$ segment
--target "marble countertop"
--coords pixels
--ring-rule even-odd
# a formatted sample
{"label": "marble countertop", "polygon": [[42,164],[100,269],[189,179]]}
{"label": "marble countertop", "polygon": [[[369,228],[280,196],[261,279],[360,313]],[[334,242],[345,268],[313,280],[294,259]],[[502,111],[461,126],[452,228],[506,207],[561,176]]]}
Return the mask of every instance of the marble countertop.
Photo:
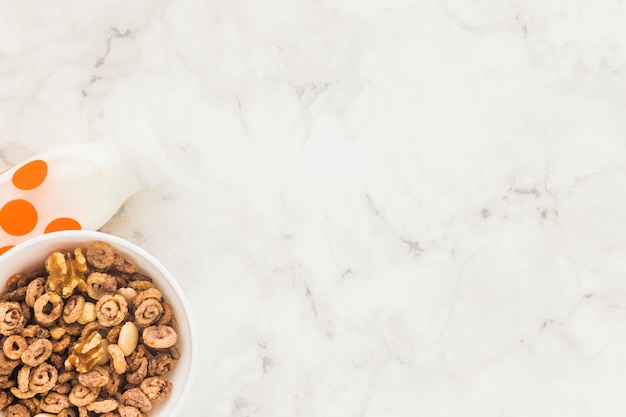
{"label": "marble countertop", "polygon": [[112,115],[124,109],[129,122],[140,116],[150,123],[167,152],[176,174],[161,186],[134,194],[102,230],[137,243],[162,261],[178,279],[192,304],[200,339],[199,371],[181,416],[354,416],[622,416],[626,411],[626,224],[626,117],[626,3],[621,1],[411,0],[119,1],[7,2],[0,4],[0,158],[5,168],[52,146],[104,137],[110,132]]}

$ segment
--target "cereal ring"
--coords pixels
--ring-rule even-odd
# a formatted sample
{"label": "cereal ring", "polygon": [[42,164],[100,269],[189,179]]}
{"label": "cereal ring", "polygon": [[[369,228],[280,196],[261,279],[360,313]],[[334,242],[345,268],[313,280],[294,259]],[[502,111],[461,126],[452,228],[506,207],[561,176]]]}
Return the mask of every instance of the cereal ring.
{"label": "cereal ring", "polygon": [[61,411],[61,412],[57,414],[57,417],[78,417],[74,408],[68,408]]}
{"label": "cereal ring", "polygon": [[[60,295],[53,292],[46,292],[36,300],[33,309],[37,322],[43,325],[51,325],[61,316],[63,309],[63,301]],[[51,311],[48,307],[49,303],[52,306]]]}
{"label": "cereal ring", "polygon": [[21,357],[22,362],[28,365],[33,367],[37,366],[45,361],[51,355],[52,351],[52,343],[47,339],[38,339],[26,348]]}
{"label": "cereal ring", "polygon": [[149,288],[147,289],[142,291],[137,294],[137,295],[133,300],[133,304],[136,306],[140,305],[144,300],[152,298],[158,300],[156,301],[161,301],[162,299],[162,294],[158,289],[154,288]]}
{"label": "cereal ring", "polygon": [[30,376],[29,387],[30,390],[37,393],[43,393],[48,391],[53,388],[56,383],[57,383],[58,373],[55,367],[47,363],[43,363],[31,370]]}
{"label": "cereal ring", "polygon": [[172,383],[165,378],[156,376],[148,378],[141,382],[140,387],[142,391],[148,398],[151,402],[155,402],[160,401],[170,394],[172,389]]}
{"label": "cereal ring", "polygon": [[117,325],[109,329],[106,335],[106,339],[109,344],[116,344],[118,340],[122,327],[122,325]]}
{"label": "cereal ring", "polygon": [[25,298],[26,303],[29,307],[33,307],[36,300],[38,298],[45,293],[45,278],[38,278],[29,283],[26,291]]}
{"label": "cereal ring", "polygon": [[164,325],[157,325],[155,326],[147,327],[142,334],[142,339],[146,345],[152,348],[159,349],[168,348],[174,345],[177,341],[177,334],[172,327]]}
{"label": "cereal ring", "polygon": [[[4,376],[0,376],[0,390],[8,389],[14,386],[15,386],[15,382],[11,377],[10,379],[10,375],[2,375]],[[1,410],[3,408],[1,407],[0,407]]]}
{"label": "cereal ring", "polygon": [[78,336],[80,335],[83,328],[83,326],[78,323],[72,323],[68,324],[64,322],[60,323],[61,327],[65,330],[68,335],[73,336]]}
{"label": "cereal ring", "polygon": [[118,402],[113,399],[106,399],[104,400],[95,401],[92,403],[87,405],[86,407],[88,411],[92,411],[98,413],[105,413],[110,412],[118,408]]}
{"label": "cereal ring", "polygon": [[41,399],[40,403],[40,407],[43,411],[51,413],[58,413],[65,409],[69,408],[70,404],[69,399],[67,395],[63,395],[55,392],[51,392]]}
{"label": "cereal ring", "polygon": [[21,368],[20,368],[17,374],[17,386],[20,391],[25,392],[29,391],[30,372],[32,368],[27,365],[25,365]]}
{"label": "cereal ring", "polygon": [[0,302],[0,334],[7,336],[20,333],[27,321],[20,304],[18,302],[10,301]]}
{"label": "cereal ring", "polygon": [[127,359],[128,367],[133,371],[137,369],[140,365],[143,358],[149,355],[148,351],[145,345],[142,344],[137,346],[136,350],[131,353],[131,354]]}
{"label": "cereal ring", "polygon": [[62,373],[61,373],[58,378],[58,382],[63,383],[64,383],[68,382],[77,377],[77,373],[74,371],[66,371]]}
{"label": "cereal ring", "polygon": [[28,346],[26,339],[20,335],[12,335],[7,337],[3,344],[3,352],[7,358],[15,360],[19,359]]}
{"label": "cereal ring", "polygon": [[173,315],[173,311],[171,306],[167,303],[163,302],[162,304],[163,308],[163,313],[161,317],[157,322],[156,324],[161,325],[168,325],[172,319]]}
{"label": "cereal ring", "polygon": [[169,354],[165,353],[161,353],[149,359],[148,368],[148,375],[153,376],[161,376],[167,373],[173,368],[175,364],[173,358]]}
{"label": "cereal ring", "polygon": [[135,407],[144,412],[149,412],[152,408],[152,404],[147,396],[138,388],[132,388],[122,393],[122,403],[125,405]]}
{"label": "cereal ring", "polygon": [[127,365],[124,354],[120,347],[116,344],[110,344],[107,348],[111,363],[113,369],[115,373],[120,374],[124,374],[127,370]]}
{"label": "cereal ring", "polygon": [[126,378],[127,382],[134,385],[138,385],[145,379],[147,375],[147,371],[148,359],[145,357],[143,357],[140,362],[138,367],[134,371],[126,373]]}
{"label": "cereal ring", "polygon": [[70,393],[73,386],[69,383],[58,383],[58,380],[57,383],[53,389],[51,390],[53,391],[60,394],[66,395]]}
{"label": "cereal ring", "polygon": [[0,376],[7,376],[12,374],[14,369],[20,364],[20,360],[11,360],[7,359],[3,352],[0,352]]}
{"label": "cereal ring", "polygon": [[138,269],[137,265],[122,256],[116,253],[114,256],[113,264],[111,265],[111,269],[120,272],[127,274],[131,274],[136,273]]}
{"label": "cereal ring", "polygon": [[135,281],[131,281],[128,283],[128,287],[133,289],[139,292],[147,290],[151,288],[154,288],[154,286],[150,281],[138,280],[133,280]]}
{"label": "cereal ring", "polygon": [[9,277],[6,284],[5,285],[5,291],[8,292],[15,290],[19,285],[18,284],[24,279],[25,275],[25,274],[21,273],[17,273]]}
{"label": "cereal ring", "polygon": [[85,301],[84,296],[76,294],[71,296],[66,302],[63,312],[63,321],[68,324],[76,322],[81,315]]}
{"label": "cereal ring", "polygon": [[25,297],[26,297],[27,287],[23,286],[25,287],[19,287],[16,289],[8,293],[3,294],[2,297],[3,301],[24,301]]}
{"label": "cereal ring", "polygon": [[120,417],[143,417],[146,415],[137,408],[132,406],[130,406],[119,404],[118,406],[118,410]]}
{"label": "cereal ring", "polygon": [[59,372],[63,372],[65,367],[64,364],[64,358],[58,353],[52,353],[49,358],[48,360]]}
{"label": "cereal ring", "polygon": [[74,405],[78,407],[83,407],[93,402],[97,398],[99,394],[100,388],[89,388],[79,384],[76,384],[72,389],[69,395],[69,401]]}
{"label": "cereal ring", "polygon": [[110,377],[109,383],[103,387],[102,386],[102,390],[106,394],[111,397],[115,397],[123,381],[121,376],[114,372],[111,372]]}
{"label": "cereal ring", "polygon": [[13,400],[11,396],[10,396],[8,392],[3,390],[4,391],[0,391],[0,410],[6,409],[5,408],[9,405],[10,405]]}
{"label": "cereal ring", "polygon": [[14,404],[7,407],[4,413],[4,417],[30,417],[31,415],[27,407],[22,404]]}
{"label": "cereal ring", "polygon": [[115,294],[106,294],[96,304],[96,316],[100,324],[106,327],[112,327],[121,323],[125,318],[128,312],[128,305],[125,299],[121,295]]}
{"label": "cereal ring", "polygon": [[149,298],[144,300],[137,306],[134,314],[135,322],[138,326],[142,327],[146,327],[151,325],[155,323],[161,316],[163,312],[163,307],[160,301],[154,298]]}
{"label": "cereal ring", "polygon": [[98,301],[103,296],[107,294],[114,294],[117,290],[117,281],[115,277],[105,273],[95,272],[90,274],[87,280],[87,292],[90,297]]}
{"label": "cereal ring", "polygon": [[11,387],[10,390],[13,396],[20,399],[27,399],[32,398],[38,394],[32,391],[23,392],[17,387]]}
{"label": "cereal ring", "polygon": [[44,339],[48,339],[50,336],[49,330],[44,328],[39,325],[28,325],[22,330],[20,334],[26,338]]}
{"label": "cereal ring", "polygon": [[99,388],[104,386],[108,383],[110,378],[109,373],[104,367],[100,366],[96,366],[90,370],[90,371],[78,374],[78,379],[79,383],[86,387],[93,388]]}
{"label": "cereal ring", "polygon": [[71,337],[69,334],[65,334],[61,339],[61,340],[55,342],[52,347],[52,351],[57,353],[62,352],[67,349],[67,348],[71,342]]}
{"label": "cereal ring", "polygon": [[113,249],[110,244],[100,241],[93,242],[87,247],[86,254],[87,261],[94,267],[103,270],[109,268],[113,264],[115,257]]}
{"label": "cereal ring", "polygon": [[81,333],[81,338],[85,338],[89,335],[93,333],[94,331],[98,331],[104,329],[104,327],[97,321],[92,321],[94,322],[87,323],[84,327]]}

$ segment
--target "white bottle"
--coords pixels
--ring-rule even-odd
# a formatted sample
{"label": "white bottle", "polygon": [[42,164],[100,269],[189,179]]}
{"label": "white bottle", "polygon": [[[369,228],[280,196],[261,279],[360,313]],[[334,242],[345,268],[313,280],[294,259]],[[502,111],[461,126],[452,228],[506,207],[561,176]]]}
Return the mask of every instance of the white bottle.
{"label": "white bottle", "polygon": [[20,242],[35,236],[55,231],[73,229],[97,230],[111,218],[127,198],[139,190],[152,187],[164,181],[171,174],[171,168],[163,150],[149,128],[144,123],[137,123],[125,130],[124,137],[65,145],[43,152],[0,174],[0,255]]}

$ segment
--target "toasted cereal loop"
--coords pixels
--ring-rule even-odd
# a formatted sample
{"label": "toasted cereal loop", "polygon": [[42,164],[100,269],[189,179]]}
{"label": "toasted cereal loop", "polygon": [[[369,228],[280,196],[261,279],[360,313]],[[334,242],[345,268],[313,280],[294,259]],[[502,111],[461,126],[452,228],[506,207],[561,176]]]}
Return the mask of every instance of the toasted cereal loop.
{"label": "toasted cereal loop", "polygon": [[36,341],[29,345],[23,353],[21,357],[22,362],[27,365],[34,367],[42,363],[48,359],[52,352],[52,343],[47,339],[37,339]]}
{"label": "toasted cereal loop", "polygon": [[150,411],[152,408],[152,404],[147,396],[138,388],[131,388],[122,394],[122,403],[125,405],[129,405],[137,408],[144,412]]}
{"label": "toasted cereal loop", "polygon": [[14,404],[9,406],[8,406],[5,411],[5,417],[30,417],[30,414],[28,410],[25,405],[19,404]]}
{"label": "toasted cereal loop", "polygon": [[[47,292],[40,296],[35,302],[33,308],[36,320],[41,324],[46,325],[53,324],[61,315],[63,311],[63,302],[61,296],[53,292]],[[52,307],[52,309],[48,311],[48,307],[49,303]]]}
{"label": "toasted cereal loop", "polygon": [[19,333],[24,327],[26,323],[26,319],[21,308],[21,306],[18,302],[10,301],[0,302],[0,334],[7,336]]}
{"label": "toasted cereal loop", "polygon": [[143,417],[144,415],[139,409],[133,406],[129,406],[120,404],[119,406],[118,404],[118,409],[120,417]]}
{"label": "toasted cereal loop", "polygon": [[93,242],[85,248],[62,248],[49,254],[35,271],[11,275],[4,292],[0,294],[0,408],[2,417],[149,417],[153,404],[166,398],[172,392],[172,383],[166,378],[180,356],[180,350],[176,347],[178,327],[172,308],[150,277],[140,272],[133,261],[118,253],[106,242]]}
{"label": "toasted cereal loop", "polygon": [[110,294],[114,294],[117,290],[117,281],[115,277],[109,274],[97,272],[92,272],[89,276],[87,280],[87,292],[90,297],[96,300],[101,299],[103,295]]}
{"label": "toasted cereal loop", "polygon": [[110,412],[114,410],[118,407],[118,402],[113,399],[107,399],[105,400],[99,400],[87,405],[86,407],[88,411],[92,411],[98,413],[103,413]]}
{"label": "toasted cereal loop", "polygon": [[87,261],[96,269],[104,270],[108,268],[113,264],[115,257],[114,251],[110,244],[100,241],[93,242],[87,247],[86,254]]}
{"label": "toasted cereal loop", "polygon": [[141,382],[140,387],[141,391],[148,397],[151,402],[155,402],[160,401],[164,398],[169,395],[172,389],[172,383],[168,380],[162,377],[156,377],[147,378]]}
{"label": "toasted cereal loop", "polygon": [[3,352],[7,358],[15,360],[19,359],[28,346],[26,339],[20,335],[11,335],[4,340],[3,347]]}
{"label": "toasted cereal loop", "polygon": [[123,322],[128,312],[128,304],[124,298],[118,294],[106,294],[96,304],[96,317],[101,325],[107,327],[113,327]]}
{"label": "toasted cereal loop", "polygon": [[68,298],[65,304],[63,312],[63,321],[68,324],[76,322],[81,315],[85,301],[84,296],[76,294]]}
{"label": "toasted cereal loop", "polygon": [[54,392],[50,392],[46,394],[40,402],[40,406],[43,411],[51,413],[58,413],[65,409],[69,408],[70,404],[68,396]]}
{"label": "toasted cereal loop", "polygon": [[157,325],[146,328],[143,332],[142,337],[144,342],[147,346],[152,348],[159,349],[168,348],[174,345],[177,341],[177,334],[174,329],[168,326],[164,325]]}
{"label": "toasted cereal loop", "polygon": [[98,396],[100,389],[98,388],[89,388],[79,384],[76,384],[73,388],[69,395],[69,400],[72,404],[76,406],[81,407],[85,406],[93,402]]}
{"label": "toasted cereal loop", "polygon": [[104,367],[100,366],[96,366],[89,371],[83,373],[79,373],[78,380],[83,386],[88,387],[95,387],[97,388],[105,386],[109,381],[110,378],[109,373]]}
{"label": "toasted cereal loop", "polygon": [[57,382],[58,372],[55,367],[48,363],[42,363],[30,371],[29,391],[30,390],[36,393],[44,393],[52,389]]}

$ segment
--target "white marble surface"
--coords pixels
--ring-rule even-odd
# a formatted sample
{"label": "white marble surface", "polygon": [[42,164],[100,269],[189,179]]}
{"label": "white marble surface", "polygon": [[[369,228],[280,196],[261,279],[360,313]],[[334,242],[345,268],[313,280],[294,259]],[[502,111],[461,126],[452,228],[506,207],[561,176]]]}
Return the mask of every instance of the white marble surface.
{"label": "white marble surface", "polygon": [[131,107],[130,117],[144,116],[161,138],[177,174],[161,187],[135,194],[102,230],[136,242],[159,258],[179,278],[194,308],[202,349],[199,374],[181,416],[213,416],[622,416],[626,411],[626,196],[626,38],[624,1],[463,0],[279,0],[2,2],[0,8],[0,154],[6,167],[52,145],[107,136],[115,109]]}

